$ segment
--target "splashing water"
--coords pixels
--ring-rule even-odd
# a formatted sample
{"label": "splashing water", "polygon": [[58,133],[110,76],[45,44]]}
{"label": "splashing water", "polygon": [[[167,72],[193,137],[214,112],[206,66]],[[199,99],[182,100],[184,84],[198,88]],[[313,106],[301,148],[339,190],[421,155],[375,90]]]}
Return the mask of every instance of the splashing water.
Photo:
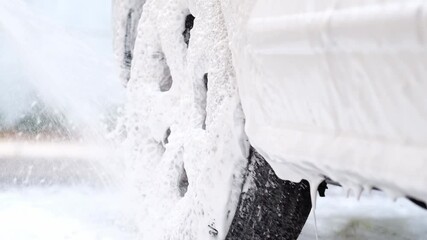
{"label": "splashing water", "polygon": [[[72,125],[66,126],[66,132],[77,131],[76,138],[62,140],[19,142],[8,139],[4,140],[0,131],[0,197],[5,204],[0,207],[0,222],[10,222],[10,231],[0,231],[0,239],[91,239],[106,236],[110,239],[131,239],[132,217],[128,210],[133,206],[127,202],[125,193],[117,187],[121,182],[120,155],[115,151],[116,147],[106,136],[105,121],[109,121],[111,110],[122,104],[124,97],[124,90],[118,80],[113,61],[112,44],[109,22],[102,22],[108,27],[100,29],[81,19],[81,14],[90,6],[95,7],[90,9],[101,8],[110,14],[110,3],[104,0],[94,1],[62,1],[0,0],[0,82],[0,95],[8,97],[0,97],[0,115],[6,112],[14,122],[25,109],[33,109],[41,104],[60,113]],[[70,5],[83,9],[74,16],[68,16],[67,25],[62,21],[64,16],[55,16],[59,7],[68,15]],[[28,95],[34,93],[41,102],[33,101]],[[86,210],[78,211],[77,206],[84,208],[88,206]],[[78,22],[87,29],[79,29]],[[34,212],[31,217],[24,213]],[[51,228],[53,222],[58,226]],[[17,64],[2,64],[12,62]],[[12,116],[14,111],[19,113]],[[124,228],[127,233],[122,234]]]}
{"label": "splashing water", "polygon": [[19,58],[22,63],[19,67],[19,71],[25,73],[27,82],[35,91],[42,101],[59,110],[74,122],[79,124],[84,135],[94,137],[99,137],[103,130],[99,121],[109,107],[122,101],[123,91],[119,83],[116,79],[116,74],[113,62],[112,50],[106,51],[104,46],[100,52],[99,45],[110,44],[109,33],[88,34],[71,28],[67,28],[47,17],[38,13],[24,1],[14,1],[0,0],[0,36],[6,44],[5,48],[12,48],[13,57]]}

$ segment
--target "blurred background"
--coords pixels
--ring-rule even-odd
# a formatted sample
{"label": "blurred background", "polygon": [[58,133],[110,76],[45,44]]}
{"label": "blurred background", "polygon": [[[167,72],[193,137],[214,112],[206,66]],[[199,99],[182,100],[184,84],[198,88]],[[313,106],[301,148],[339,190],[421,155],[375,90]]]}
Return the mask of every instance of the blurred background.
{"label": "blurred background", "polygon": [[119,157],[113,146],[113,142],[108,136],[115,126],[118,114],[124,102],[124,89],[118,80],[113,56],[111,24],[111,2],[107,0],[0,0],[0,226],[0,239],[134,239],[129,205],[120,185]]}
{"label": "blurred background", "polygon": [[99,125],[99,121],[109,124],[118,107],[122,104],[124,91],[116,77],[115,65],[113,61],[111,29],[111,2],[104,0],[78,1],[56,0],[37,0],[7,1],[1,0],[0,5],[0,137],[17,139],[62,138],[75,138],[82,135],[99,134],[104,130],[105,125]]}
{"label": "blurred background", "polygon": [[[132,202],[132,192],[121,180],[126,171],[120,163],[121,155],[110,134],[114,129],[125,99],[124,89],[117,77],[116,65],[113,57],[111,23],[111,2],[107,0],[0,0],[0,239],[32,239],[54,240],[63,239],[136,239],[138,230],[136,209],[139,203]],[[316,231],[321,239],[423,239],[427,234],[427,212],[405,199],[394,201],[383,193],[364,194],[359,202],[355,197],[348,199],[345,192],[336,186],[326,192],[326,198],[318,199],[317,212],[317,232],[313,214],[309,218],[300,239],[316,239]]]}

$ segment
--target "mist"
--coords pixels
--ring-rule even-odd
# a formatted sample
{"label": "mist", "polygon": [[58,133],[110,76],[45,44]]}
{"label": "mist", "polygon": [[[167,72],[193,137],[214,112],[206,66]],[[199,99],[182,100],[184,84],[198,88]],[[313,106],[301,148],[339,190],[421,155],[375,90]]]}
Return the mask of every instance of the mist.
{"label": "mist", "polygon": [[101,132],[99,121],[112,109],[122,104],[124,91],[118,80],[113,57],[111,34],[111,1],[99,0],[87,1],[79,0],[75,1],[59,0],[37,0],[16,1],[0,0],[0,115],[6,125],[13,124],[26,112],[40,102],[47,106],[64,114],[67,119],[86,131]]}

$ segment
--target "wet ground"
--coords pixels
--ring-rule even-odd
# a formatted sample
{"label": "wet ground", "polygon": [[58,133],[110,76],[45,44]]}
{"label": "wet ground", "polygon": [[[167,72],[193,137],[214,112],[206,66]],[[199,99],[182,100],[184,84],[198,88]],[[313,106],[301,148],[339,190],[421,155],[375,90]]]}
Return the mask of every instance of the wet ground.
{"label": "wet ground", "polygon": [[[15,240],[99,240],[130,240],[137,239],[137,214],[134,207],[138,204],[130,201],[129,194],[112,176],[101,159],[91,160],[92,156],[75,148],[61,150],[60,146],[46,148],[51,150],[36,154],[31,154],[27,151],[14,151],[20,154],[11,154],[10,148],[6,149],[0,145],[0,239]],[[378,190],[363,194],[359,202],[353,197],[347,198],[342,188],[329,186],[325,198],[318,198],[316,212],[318,239],[337,240],[373,239],[378,240],[423,240],[427,234],[427,211],[402,198],[394,201]],[[311,214],[298,240],[309,240],[316,239],[316,234],[313,214]],[[36,149],[44,149],[39,145]]]}
{"label": "wet ground", "polygon": [[98,190],[81,186],[75,186],[71,187],[36,187],[4,190],[0,191],[0,239],[15,240],[60,240],[64,239],[73,240],[120,240],[135,239],[135,226],[132,220],[132,210],[118,192],[106,190]]}
{"label": "wet ground", "polygon": [[104,153],[98,154],[99,148],[76,144],[64,143],[39,143],[35,144],[27,143],[6,143],[2,142],[0,148],[0,239],[13,240],[58,240],[62,239],[77,240],[94,240],[98,239],[119,240],[135,239],[135,224],[133,220],[135,215],[127,196],[119,186],[118,180],[111,172],[111,164],[107,163],[108,159],[98,158],[96,156],[106,157]]}
{"label": "wet ground", "polygon": [[[385,193],[378,191],[371,191],[371,193],[364,193],[359,201],[353,196],[348,198],[341,187],[329,186],[325,198],[318,198],[316,211],[318,238],[326,240],[422,240],[426,239],[427,233],[427,210],[423,209],[404,198],[400,198],[395,201],[388,197]],[[315,223],[313,212],[309,218],[300,236],[299,240],[309,240],[316,239]]]}

